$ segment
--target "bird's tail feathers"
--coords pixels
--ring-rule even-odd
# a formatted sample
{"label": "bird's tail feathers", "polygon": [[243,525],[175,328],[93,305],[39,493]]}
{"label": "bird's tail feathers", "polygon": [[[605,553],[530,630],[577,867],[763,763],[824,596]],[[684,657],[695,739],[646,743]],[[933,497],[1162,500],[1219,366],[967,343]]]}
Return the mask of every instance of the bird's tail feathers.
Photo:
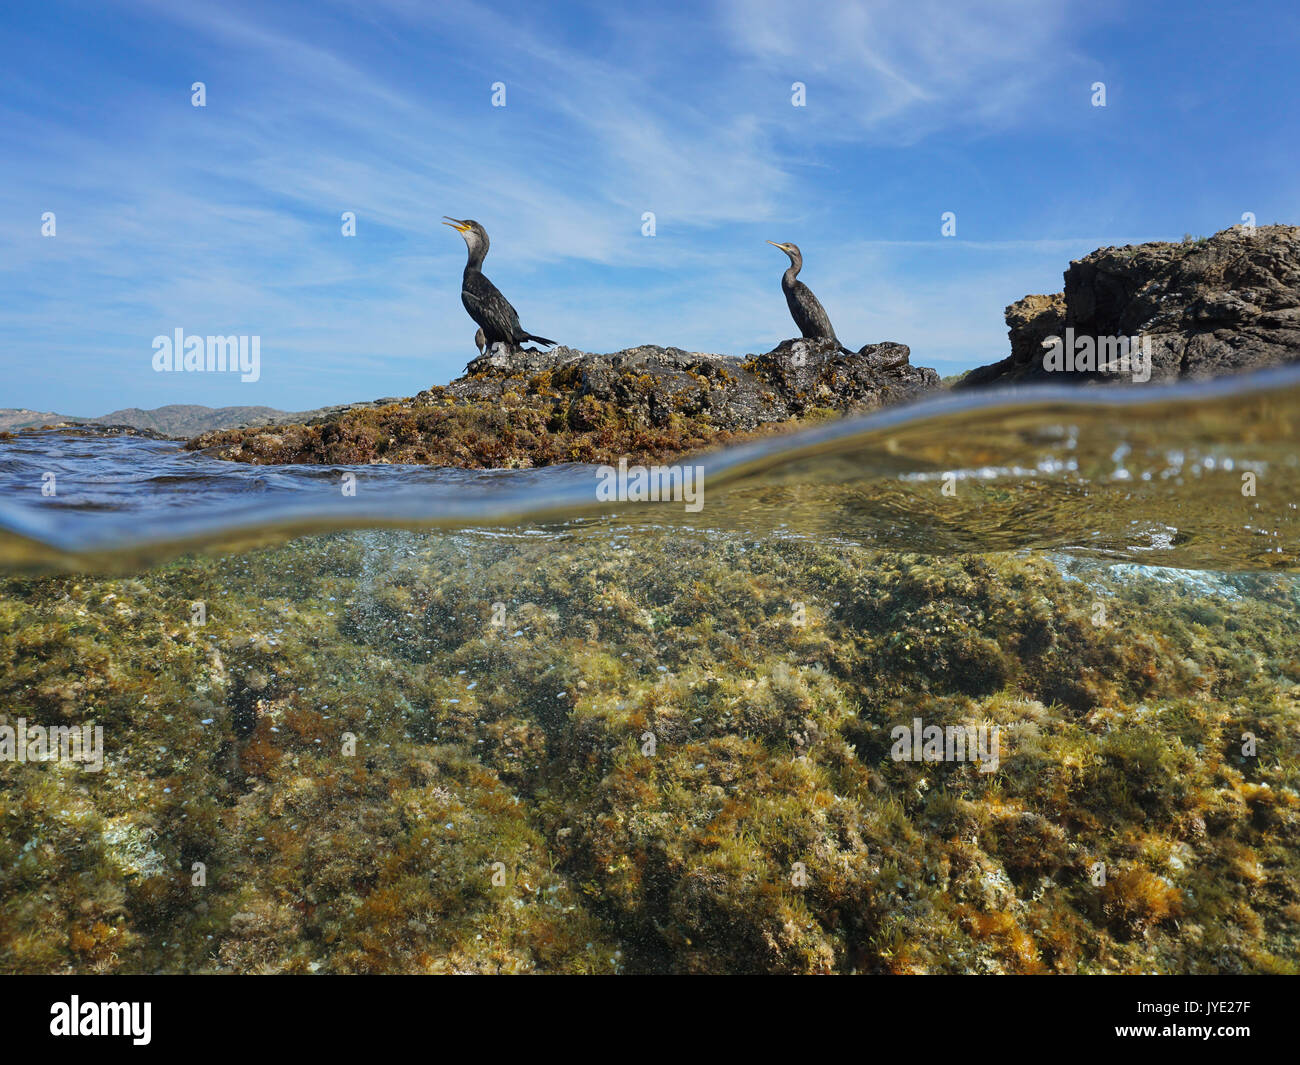
{"label": "bird's tail feathers", "polygon": [[525,334],[523,341],[530,341],[547,346],[556,346],[558,342],[530,334]]}

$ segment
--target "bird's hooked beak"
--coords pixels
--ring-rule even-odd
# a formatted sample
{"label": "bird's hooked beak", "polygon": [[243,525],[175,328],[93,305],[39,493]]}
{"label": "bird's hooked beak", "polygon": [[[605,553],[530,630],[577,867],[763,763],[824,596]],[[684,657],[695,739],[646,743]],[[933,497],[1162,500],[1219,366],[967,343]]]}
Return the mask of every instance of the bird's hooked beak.
{"label": "bird's hooked beak", "polygon": [[766,241],[768,243],[778,248],[783,251],[788,251],[787,246],[778,242]]}
{"label": "bird's hooked beak", "polygon": [[467,232],[470,228],[464,221],[452,219],[448,216],[443,217],[448,220],[443,222],[443,224],[451,226],[461,233]]}

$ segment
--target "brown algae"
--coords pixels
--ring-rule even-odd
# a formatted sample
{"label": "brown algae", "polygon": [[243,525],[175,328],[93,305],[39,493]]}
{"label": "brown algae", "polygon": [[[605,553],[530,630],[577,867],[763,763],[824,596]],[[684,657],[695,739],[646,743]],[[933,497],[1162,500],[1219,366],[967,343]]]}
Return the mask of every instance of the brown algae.
{"label": "brown algae", "polygon": [[[1295,578],[1284,575],[1159,580],[1154,574],[1005,554],[937,559],[834,545],[677,531],[624,541],[596,535],[557,540],[397,533],[333,534],[239,556],[185,558],[128,580],[62,576],[5,582],[0,591],[0,671],[4,719],[104,726],[105,767],[0,762],[0,970],[7,972],[1295,972],[1300,924],[1300,665]],[[891,759],[890,729],[916,720],[1000,730],[999,766]]]}

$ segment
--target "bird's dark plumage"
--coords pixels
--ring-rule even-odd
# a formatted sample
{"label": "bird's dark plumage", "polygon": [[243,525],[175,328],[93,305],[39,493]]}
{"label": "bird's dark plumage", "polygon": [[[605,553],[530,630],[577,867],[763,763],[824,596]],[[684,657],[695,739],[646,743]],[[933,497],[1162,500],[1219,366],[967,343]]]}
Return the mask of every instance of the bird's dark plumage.
{"label": "bird's dark plumage", "polygon": [[483,275],[481,266],[489,247],[488,235],[480,224],[472,220],[450,219],[445,223],[457,229],[465,240],[468,248],[468,258],[462,281],[462,302],[470,316],[479,326],[485,350],[496,343],[505,343],[513,348],[529,341],[552,347],[556,342],[527,332],[521,327],[517,313],[492,282]]}
{"label": "bird's dark plumage", "polygon": [[797,276],[803,266],[801,252],[795,244],[784,244],[768,241],[787,254],[792,263],[782,277],[782,287],[792,318],[805,339],[832,339],[843,352],[851,354],[839,341],[826,311],[807,285],[797,280]]}

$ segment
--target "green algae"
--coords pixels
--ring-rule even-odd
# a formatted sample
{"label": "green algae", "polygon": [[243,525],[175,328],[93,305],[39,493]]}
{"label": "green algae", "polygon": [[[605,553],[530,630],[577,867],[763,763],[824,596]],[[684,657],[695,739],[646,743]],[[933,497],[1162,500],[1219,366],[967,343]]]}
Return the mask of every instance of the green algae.
{"label": "green algae", "polygon": [[[1002,554],[939,559],[786,539],[753,540],[679,530],[624,539],[374,534],[324,536],[238,556],[187,558],[127,580],[56,577],[0,585],[0,708],[6,719],[104,726],[105,770],[0,762],[0,969],[7,972],[1295,972],[1300,924],[1300,666],[1296,579],[1286,575],[1224,577],[1215,587],[1092,565]],[[972,763],[892,760],[890,729],[913,721],[999,728],[1002,757],[992,773]]]}

